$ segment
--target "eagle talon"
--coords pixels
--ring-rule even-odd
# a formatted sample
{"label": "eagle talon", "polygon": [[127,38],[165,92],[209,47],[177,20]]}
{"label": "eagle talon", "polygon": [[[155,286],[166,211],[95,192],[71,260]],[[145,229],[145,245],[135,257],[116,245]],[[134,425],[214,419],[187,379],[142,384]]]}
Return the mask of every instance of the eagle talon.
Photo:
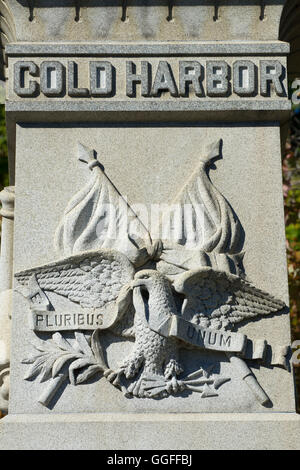
{"label": "eagle talon", "polygon": [[120,383],[120,378],[123,372],[123,370],[113,371],[112,369],[108,369],[103,373],[104,377],[113,385],[117,387],[122,385]]}
{"label": "eagle talon", "polygon": [[176,394],[179,392],[183,391],[185,387],[183,383],[174,376],[173,375],[172,379],[166,382],[166,390],[170,395],[172,394]]}

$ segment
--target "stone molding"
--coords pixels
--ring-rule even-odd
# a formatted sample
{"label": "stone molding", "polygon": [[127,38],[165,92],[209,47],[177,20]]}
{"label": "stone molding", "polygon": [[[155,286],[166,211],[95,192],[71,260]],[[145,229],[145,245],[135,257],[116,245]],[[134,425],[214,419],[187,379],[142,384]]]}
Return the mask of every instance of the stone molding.
{"label": "stone molding", "polygon": [[[290,413],[240,413],[236,414],[220,413],[183,414],[151,413],[142,414],[134,413],[70,414],[64,415],[42,414],[10,415],[2,420],[3,428],[3,434],[2,449],[30,449],[34,450],[57,449],[69,450],[82,449],[115,449],[130,450],[153,449],[200,450],[227,450],[231,449],[248,450],[258,449],[265,450],[294,450],[299,449],[299,431],[300,419],[299,415]],[[127,433],[130,426],[130,439]],[[237,440],[233,440],[233,435],[237,436]],[[77,432],[80,425],[81,433]]]}
{"label": "stone molding", "polygon": [[[38,38],[47,41],[55,34],[59,40],[95,39],[102,40],[122,38],[124,40],[135,40],[138,36],[147,40],[158,40],[194,39],[236,39],[261,37],[261,39],[277,39],[281,14],[285,0],[272,1],[253,0],[244,5],[237,2],[205,1],[186,4],[185,0],[165,0],[158,2],[151,0],[146,1],[130,0],[107,2],[100,0],[95,0],[91,2],[80,0],[53,2],[54,1],[42,2],[38,0],[10,0],[10,7],[16,22],[17,30],[17,41],[28,40],[33,41]],[[231,27],[234,20],[235,27]]]}
{"label": "stone molding", "polygon": [[126,44],[113,42],[105,43],[94,42],[84,43],[69,44],[51,43],[18,43],[8,44],[6,48],[6,54],[10,57],[23,55],[24,56],[91,56],[138,56],[142,55],[151,56],[193,56],[252,55],[286,55],[290,52],[290,47],[288,43],[280,41],[246,41],[238,42],[224,41],[221,43],[215,41],[203,42],[180,42],[172,43],[164,42],[154,43],[156,42]]}

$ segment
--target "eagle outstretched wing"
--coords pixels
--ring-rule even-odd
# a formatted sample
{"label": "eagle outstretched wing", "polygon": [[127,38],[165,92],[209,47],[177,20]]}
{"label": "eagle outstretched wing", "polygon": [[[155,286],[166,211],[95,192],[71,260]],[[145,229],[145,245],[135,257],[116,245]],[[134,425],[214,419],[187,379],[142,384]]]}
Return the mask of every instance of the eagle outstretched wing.
{"label": "eagle outstretched wing", "polygon": [[135,269],[126,256],[116,251],[99,250],[76,255],[42,266],[19,272],[15,276],[20,286],[18,290],[36,305],[48,310],[51,304],[43,291],[53,292],[65,297],[78,304],[83,308],[92,309],[99,309],[105,312],[111,311],[117,308],[116,317],[121,316],[128,307],[131,299],[128,298],[129,291],[126,287],[134,277]]}
{"label": "eagle outstretched wing", "polygon": [[174,289],[180,294],[184,294],[185,298],[182,305],[182,315],[186,320],[191,321],[201,326],[219,329],[229,329],[235,324],[246,320],[250,320],[259,315],[267,315],[281,310],[285,307],[285,303],[275,298],[269,294],[259,289],[255,288],[252,284],[237,276],[226,272],[215,270],[209,267],[205,267],[198,270],[189,271],[181,275],[174,283]]}

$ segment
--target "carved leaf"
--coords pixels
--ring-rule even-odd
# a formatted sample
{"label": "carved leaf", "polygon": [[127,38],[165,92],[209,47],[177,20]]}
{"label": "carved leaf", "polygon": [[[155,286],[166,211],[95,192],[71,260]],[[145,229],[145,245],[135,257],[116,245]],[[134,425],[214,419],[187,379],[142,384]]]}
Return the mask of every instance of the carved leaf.
{"label": "carved leaf", "polygon": [[58,347],[64,351],[67,351],[74,352],[74,350],[68,341],[58,332],[57,332],[52,335],[53,342],[54,341],[57,345]]}
{"label": "carved leaf", "polygon": [[56,359],[56,355],[52,355],[48,357],[48,358],[44,363],[42,367],[41,371],[39,375],[39,380],[41,383],[51,378],[52,374],[52,366]]}
{"label": "carved leaf", "polygon": [[89,367],[82,372],[79,372],[76,378],[76,385],[77,385],[86,381],[97,373],[102,371],[102,368],[98,365],[90,365]]}
{"label": "carved leaf", "polygon": [[22,364],[30,364],[34,363],[37,359],[43,356],[45,356],[48,354],[46,353],[41,353],[43,354],[34,355],[30,355],[26,358],[21,361]]}
{"label": "carved leaf", "polygon": [[96,344],[93,337],[93,348],[97,355],[95,355],[84,334],[80,332],[74,332],[75,340],[74,347],[59,333],[57,332],[52,335],[52,340],[46,341],[41,340],[34,342],[34,347],[41,353],[37,355],[32,355],[22,360],[23,364],[32,364],[25,375],[24,379],[29,380],[38,376],[41,383],[51,378],[55,378],[59,373],[65,364],[69,361],[74,361],[69,367],[69,377],[72,384],[75,384],[75,370],[83,368],[92,365],[97,367],[89,369],[86,373],[80,372],[79,384],[80,383],[97,371],[103,371],[107,369],[100,343]]}
{"label": "carved leaf", "polygon": [[24,377],[25,380],[29,380],[36,377],[41,371],[44,363],[45,361],[45,355],[44,355],[42,356],[41,356],[37,359],[35,361],[27,371]]}
{"label": "carved leaf", "polygon": [[92,355],[92,351],[83,333],[79,332],[75,332],[75,337],[78,344],[82,353],[88,356],[90,356]]}
{"label": "carved leaf", "polygon": [[76,383],[75,375],[74,375],[76,370],[90,365],[95,364],[95,359],[94,361],[93,357],[89,357],[91,358],[81,358],[75,361],[70,365],[69,370],[69,377],[71,384],[75,385]]}
{"label": "carved leaf", "polygon": [[58,349],[56,344],[51,340],[46,341],[40,340],[38,341],[31,341],[32,346],[38,351],[42,352],[43,353],[50,353],[57,352]]}
{"label": "carved leaf", "polygon": [[75,359],[79,356],[75,356],[74,353],[67,353],[63,355],[56,359],[52,367],[52,377],[55,378],[58,374],[62,368],[68,361],[72,359]]}

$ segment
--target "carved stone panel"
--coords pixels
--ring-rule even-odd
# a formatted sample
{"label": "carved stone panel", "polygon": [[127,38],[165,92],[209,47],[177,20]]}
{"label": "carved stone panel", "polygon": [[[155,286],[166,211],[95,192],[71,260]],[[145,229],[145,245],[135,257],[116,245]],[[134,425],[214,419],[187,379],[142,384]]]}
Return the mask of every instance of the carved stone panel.
{"label": "carved stone panel", "polygon": [[[32,235],[26,240],[33,255],[30,267],[19,249],[15,278],[15,300],[18,313],[23,319],[27,346],[19,354],[19,370],[25,380],[20,387],[30,390],[31,407],[38,412],[48,409],[72,411],[75,401],[80,410],[163,410],[175,411],[179,406],[186,411],[247,411],[267,408],[282,409],[269,383],[283,375],[286,381],[290,380],[288,358],[288,337],[272,335],[274,324],[286,323],[286,304],[263,272],[268,272],[274,255],[270,251],[271,245],[260,242],[259,252],[255,240],[259,236],[250,219],[245,218],[236,188],[226,180],[226,174],[236,171],[239,160],[254,158],[247,140],[261,134],[260,126],[243,130],[248,139],[238,138],[237,130],[229,125],[222,129],[198,126],[188,128],[177,126],[165,127],[163,140],[154,144],[158,126],[96,126],[92,128],[66,126],[64,147],[49,148],[47,141],[56,142],[61,127],[49,125],[43,137],[38,127],[29,125],[18,127],[18,138],[26,138],[28,131],[33,137],[29,151],[23,155],[30,168],[37,160],[46,179],[51,168],[71,168],[67,180],[53,180],[47,192],[64,186],[64,193],[56,206],[46,211],[41,207],[29,224]],[[246,171],[236,178],[237,186],[252,195],[252,176]],[[33,194],[41,195],[44,183],[32,181]],[[228,151],[233,134],[241,144],[233,153]],[[35,223],[43,227],[43,244],[35,236]],[[138,135],[140,144],[128,161],[129,150]],[[148,191],[144,183],[155,171],[156,177]],[[180,158],[176,147],[181,140],[186,142]],[[21,412],[28,398],[12,405]],[[270,171],[270,161],[267,155],[261,171]],[[28,213],[25,199],[19,208],[20,215]],[[25,173],[19,165],[17,172],[27,185]],[[276,128],[271,126],[267,139],[271,142]],[[265,259],[258,271],[254,259]],[[257,203],[264,188],[257,185]],[[42,142],[43,157],[34,142]],[[65,163],[61,160],[62,151],[66,158]],[[117,132],[119,145],[114,144]],[[264,328],[254,326],[264,323]]]}

